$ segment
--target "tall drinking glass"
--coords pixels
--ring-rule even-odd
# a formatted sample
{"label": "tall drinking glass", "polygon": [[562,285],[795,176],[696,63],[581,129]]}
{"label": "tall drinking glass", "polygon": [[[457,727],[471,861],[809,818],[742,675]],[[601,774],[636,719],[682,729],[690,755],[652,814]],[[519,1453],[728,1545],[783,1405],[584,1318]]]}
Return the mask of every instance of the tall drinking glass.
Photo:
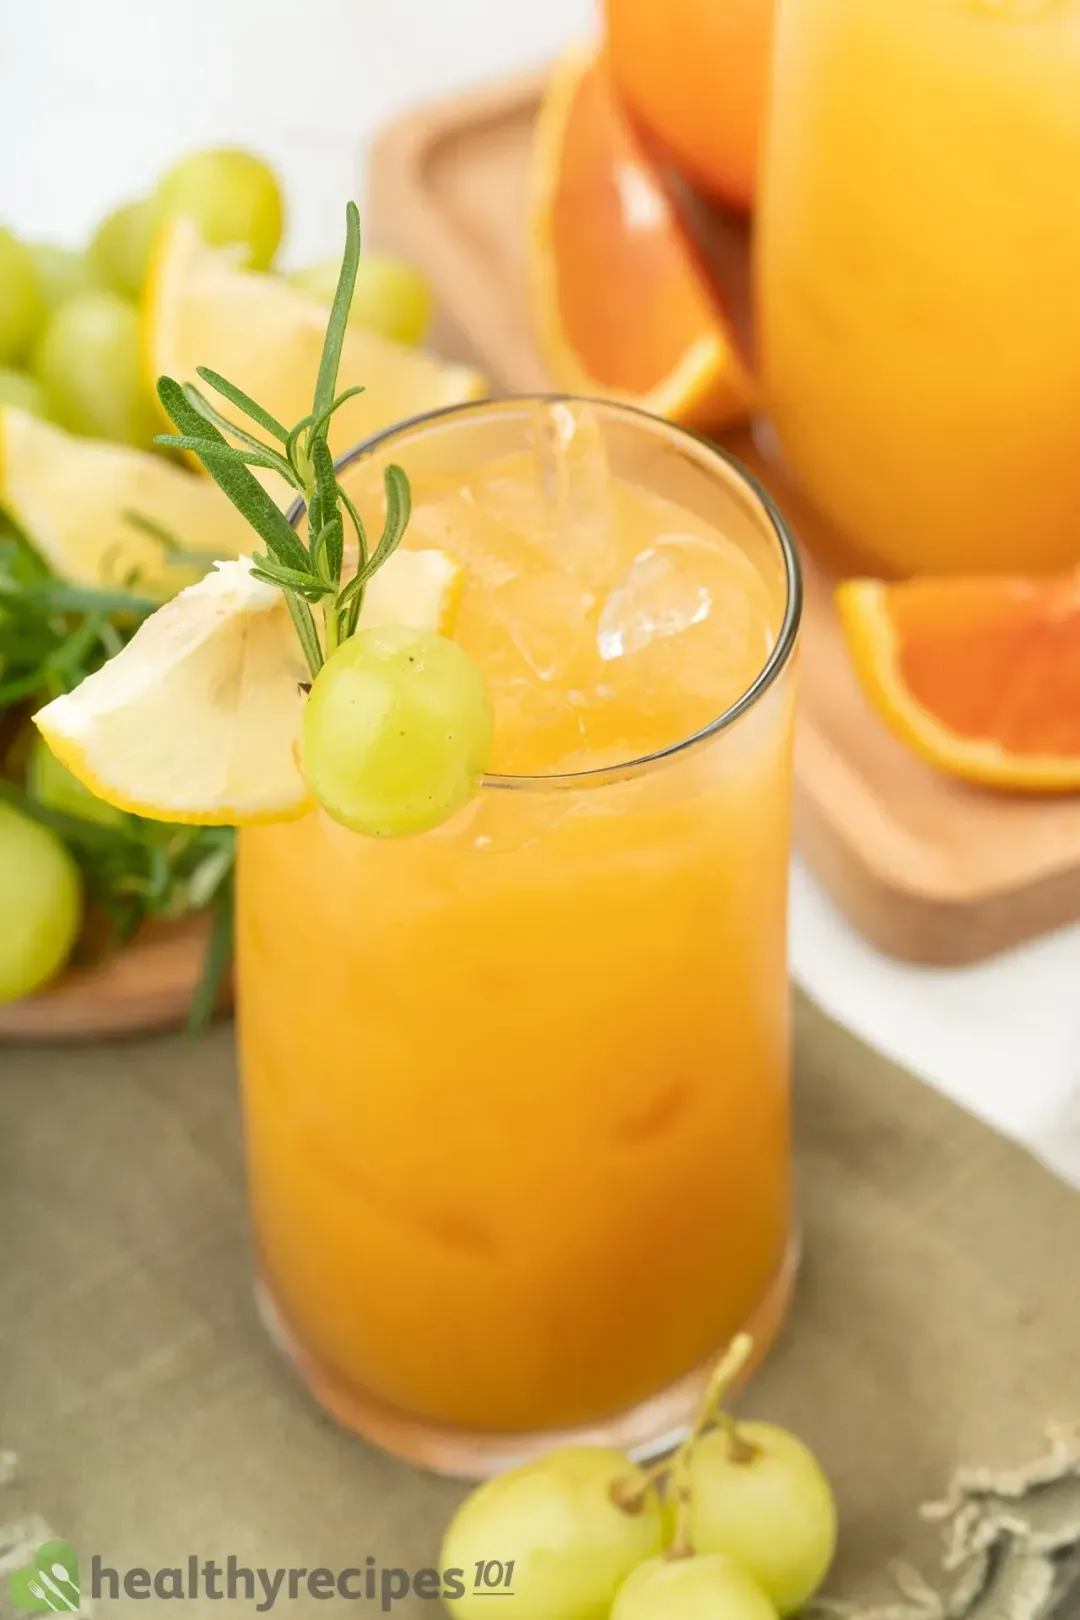
{"label": "tall drinking glass", "polygon": [[456,636],[484,670],[497,712],[494,769],[466,810],[432,833],[398,840],[362,839],[315,810],[295,822],[242,831],[238,891],[239,1018],[250,1191],[264,1312],[321,1403],[384,1448],[444,1471],[482,1475],[570,1434],[611,1437],[643,1455],[679,1429],[714,1353],[744,1326],[764,1352],[782,1317],[791,1274],[788,1009],[785,939],[794,653],[801,593],[791,542],[767,495],[730,458],[689,434],[629,409],[556,400],[518,400],[457,408],[400,427],[345,457],[345,483],[372,530],[379,531],[382,468],[398,462],[412,481],[414,508],[406,545],[448,549],[465,565]]}
{"label": "tall drinking glass", "polygon": [[772,106],[758,234],[760,356],[767,407],[787,466],[836,533],[836,563],[845,571],[887,575],[979,571],[1034,572],[1080,560],[1080,459],[1076,452],[1080,383],[1080,240],[1080,0],[780,0]]}

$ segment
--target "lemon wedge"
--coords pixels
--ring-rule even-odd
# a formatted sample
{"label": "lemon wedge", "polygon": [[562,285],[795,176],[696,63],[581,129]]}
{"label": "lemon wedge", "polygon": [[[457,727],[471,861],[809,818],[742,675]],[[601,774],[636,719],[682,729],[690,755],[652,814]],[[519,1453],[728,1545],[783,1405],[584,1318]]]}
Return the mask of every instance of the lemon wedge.
{"label": "lemon wedge", "polygon": [[[287,429],[310,412],[326,331],[326,305],[279,279],[242,268],[232,250],[208,248],[192,222],[181,217],[165,226],[155,242],[144,306],[145,363],[151,385],[162,374],[198,383],[196,369],[200,364],[218,372],[262,404]],[[345,334],[338,377],[338,393],[362,384],[364,391],[343,404],[331,422],[330,444],[337,455],[395,423],[452,404],[481,397],[486,390],[482,376],[467,367],[451,365],[368,330],[350,325]],[[284,506],[292,499],[282,479],[260,472],[259,477]]]}
{"label": "lemon wedge", "polygon": [[205,551],[209,559],[236,557],[251,541],[251,528],[214,484],[156,455],[103,441],[79,438],[14,407],[0,409],[0,501],[57,575],[70,581],[90,585],[122,584],[134,575],[137,589],[152,595],[167,595],[193,578],[190,570],[171,564],[163,544],[134,525],[125,514],[135,512],[171,533],[185,549]]}
{"label": "lemon wedge", "polygon": [[[302,814],[312,801],[298,764],[298,737],[309,674],[283,593],[252,576],[249,558],[217,562],[211,572],[152,614],[118,655],[71,692],[52,700],[34,718],[54,755],[87,787],[107,803],[152,819],[203,825],[239,825],[290,819]],[[396,551],[368,586],[360,622],[364,626],[392,623],[442,631],[450,630],[460,593],[461,566],[443,551]]]}

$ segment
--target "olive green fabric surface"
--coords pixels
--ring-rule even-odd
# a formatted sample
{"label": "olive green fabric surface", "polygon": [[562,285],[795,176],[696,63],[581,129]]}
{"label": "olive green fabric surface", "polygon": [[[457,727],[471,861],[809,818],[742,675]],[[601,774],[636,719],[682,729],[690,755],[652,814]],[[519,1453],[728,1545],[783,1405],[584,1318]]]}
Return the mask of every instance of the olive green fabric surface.
{"label": "olive green fabric surface", "polygon": [[[198,1045],[177,1036],[79,1049],[0,1049],[0,1444],[18,1452],[18,1477],[0,1491],[0,1524],[34,1511],[81,1550],[119,1568],[177,1566],[192,1554],[251,1565],[346,1568],[374,1555],[380,1565],[419,1568],[436,1562],[441,1531],[463,1487],[418,1474],[357,1442],[317,1412],[265,1337],[252,1308],[231,1030],[223,1025]],[[1040,1452],[1045,1421],[1080,1419],[1080,1198],[1026,1154],[802,1005],[798,1006],[796,1098],[799,1190],[805,1253],[795,1308],[784,1338],[742,1402],[742,1410],[791,1425],[816,1448],[835,1482],[841,1506],[841,1549],[830,1590],[839,1597],[885,1596],[887,1563],[899,1557],[933,1573],[941,1535],[917,1518],[918,1504],[942,1493],[957,1463],[1019,1464]],[[101,1604],[98,1614],[254,1613],[254,1603],[150,1601]],[[274,1614],[378,1613],[377,1603],[280,1598]],[[413,1597],[393,1607],[404,1620],[442,1610]]]}

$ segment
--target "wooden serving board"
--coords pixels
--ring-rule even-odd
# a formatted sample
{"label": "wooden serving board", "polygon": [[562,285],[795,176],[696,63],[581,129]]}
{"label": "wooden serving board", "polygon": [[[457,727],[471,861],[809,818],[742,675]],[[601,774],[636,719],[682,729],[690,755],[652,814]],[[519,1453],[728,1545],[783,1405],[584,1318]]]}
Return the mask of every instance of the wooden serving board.
{"label": "wooden serving board", "polygon": [[179,1026],[186,1017],[193,992],[200,980],[209,933],[209,918],[203,915],[175,923],[148,926],[126,947],[95,966],[69,969],[44,992],[0,1007],[0,1042],[67,1042],[119,1036]]}
{"label": "wooden serving board", "polygon": [[[796,765],[797,838],[803,855],[855,926],[882,951],[915,962],[955,966],[976,961],[1080,917],[1080,798],[1039,800],[993,794],[947,780],[909,753],[878,721],[856,683],[832,609],[830,582],[804,555],[807,595],[800,664],[801,702]],[[526,299],[527,171],[529,144],[544,77],[533,75],[419,110],[384,130],[374,149],[366,175],[371,243],[411,258],[432,279],[440,311],[434,346],[451,357],[478,363],[499,392],[543,391],[552,387],[533,341]],[[822,556],[831,548],[818,519],[756,451],[747,432],[727,436],[723,442],[765,481],[794,528]]]}

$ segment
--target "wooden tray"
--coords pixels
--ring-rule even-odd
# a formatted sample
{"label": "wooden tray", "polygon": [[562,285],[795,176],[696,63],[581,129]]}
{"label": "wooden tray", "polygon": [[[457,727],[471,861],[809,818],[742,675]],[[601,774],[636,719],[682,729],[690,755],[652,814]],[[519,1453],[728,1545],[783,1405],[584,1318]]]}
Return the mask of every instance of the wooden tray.
{"label": "wooden tray", "polygon": [[[801,654],[801,708],[796,767],[797,835],[801,852],[856,927],[883,951],[916,962],[956,965],[975,961],[1080,917],[1080,800],[1023,800],[967,788],[933,772],[893,739],[872,713],[850,670],[824,576],[806,559],[807,603]],[[544,78],[534,75],[420,110],[386,129],[374,147],[367,175],[370,241],[409,257],[425,271],[435,286],[440,312],[434,346],[451,356],[481,364],[496,390],[524,393],[552,387],[533,343],[525,296],[527,165],[530,137]],[[758,456],[747,433],[724,440],[767,484],[799,535],[821,535],[814,549],[825,551],[828,541],[811,511]]]}
{"label": "wooden tray", "polygon": [[149,927],[126,947],[97,967],[69,969],[46,992],[0,1007],[0,1042],[62,1042],[118,1036],[178,1026],[185,1020],[193,992],[200,979],[209,932],[209,917],[199,916],[177,923]]}

